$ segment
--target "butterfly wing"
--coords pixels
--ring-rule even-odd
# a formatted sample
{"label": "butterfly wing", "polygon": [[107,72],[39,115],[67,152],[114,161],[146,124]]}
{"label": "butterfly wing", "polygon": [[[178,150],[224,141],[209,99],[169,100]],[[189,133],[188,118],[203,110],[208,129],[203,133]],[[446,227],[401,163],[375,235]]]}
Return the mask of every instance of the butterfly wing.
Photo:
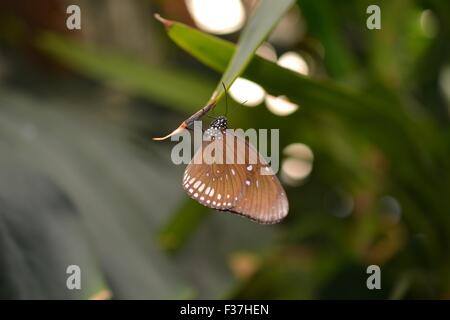
{"label": "butterfly wing", "polygon": [[[193,158],[186,168],[183,180],[183,187],[186,192],[191,198],[208,207],[224,211],[229,210],[235,206],[241,195],[243,187],[241,182],[245,177],[238,175],[238,171],[224,161],[226,156],[223,152],[221,160],[217,159],[211,164],[206,163],[206,147],[214,142],[203,142],[202,147],[195,154]],[[225,146],[225,143],[218,144]]]}
{"label": "butterfly wing", "polygon": [[[252,145],[237,135],[223,132],[221,142],[216,140],[203,142],[202,148],[197,151],[185,171],[183,181],[183,188],[191,198],[208,207],[223,211],[227,211],[241,215],[258,222],[267,224],[279,222],[288,214],[288,203],[286,195],[277,177],[273,173],[265,160]],[[209,162],[204,160],[208,157],[206,150],[213,141],[216,143],[215,147],[224,149],[222,153],[218,152],[214,154],[216,158]],[[244,163],[237,163],[239,150],[245,150],[245,156]],[[266,171],[265,175],[261,174],[261,169]],[[258,161],[249,161],[253,159]]]}
{"label": "butterfly wing", "polygon": [[235,165],[236,171],[239,171],[239,176],[246,176],[242,183],[244,189],[239,200],[234,207],[229,210],[247,217],[258,222],[269,224],[279,222],[287,215],[289,208],[288,201],[284,190],[280,182],[266,161],[251,144],[238,135],[233,135],[236,142],[237,150],[241,150],[245,149],[248,156],[245,160],[252,159],[257,159],[257,164],[252,164],[248,163]]}

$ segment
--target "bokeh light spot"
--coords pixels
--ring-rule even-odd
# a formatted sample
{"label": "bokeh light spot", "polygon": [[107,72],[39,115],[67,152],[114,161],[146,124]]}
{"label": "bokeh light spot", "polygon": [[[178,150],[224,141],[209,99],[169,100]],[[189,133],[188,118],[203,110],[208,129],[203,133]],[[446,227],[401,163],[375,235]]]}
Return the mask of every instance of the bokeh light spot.
{"label": "bokeh light spot", "polygon": [[267,108],[276,115],[281,116],[287,116],[298,110],[299,106],[297,104],[290,102],[287,98],[283,96],[275,97],[267,94],[265,100]]}
{"label": "bokeh light spot", "polygon": [[246,16],[244,6],[240,0],[185,0],[186,5],[197,26],[201,29],[208,32],[216,34],[226,34],[235,32],[241,29],[244,24]]}
{"label": "bokeh light spot", "polygon": [[261,57],[265,59],[270,61],[275,62],[277,61],[277,54],[275,49],[269,42],[265,42],[257,49],[256,54]]}
{"label": "bokeh light spot", "polygon": [[438,23],[434,13],[431,10],[427,9],[422,12],[420,16],[420,25],[423,32],[425,36],[429,38],[433,38],[437,34],[438,28]]}
{"label": "bokeh light spot", "polygon": [[265,90],[259,85],[249,80],[242,78],[237,78],[229,89],[229,93],[232,98],[239,103],[243,103],[245,106],[252,107],[256,106],[260,104],[264,101],[265,94]]}
{"label": "bokeh light spot", "polygon": [[309,68],[307,63],[303,57],[299,54],[295,52],[290,51],[285,53],[281,55],[278,61],[278,65],[304,75],[308,75],[309,73]]}
{"label": "bokeh light spot", "polygon": [[283,154],[289,156],[283,161],[281,169],[281,179],[287,184],[293,186],[297,186],[302,184],[307,176],[311,173],[313,165],[313,160],[314,158],[312,150],[306,145],[301,143],[296,143],[288,145],[283,151]]}

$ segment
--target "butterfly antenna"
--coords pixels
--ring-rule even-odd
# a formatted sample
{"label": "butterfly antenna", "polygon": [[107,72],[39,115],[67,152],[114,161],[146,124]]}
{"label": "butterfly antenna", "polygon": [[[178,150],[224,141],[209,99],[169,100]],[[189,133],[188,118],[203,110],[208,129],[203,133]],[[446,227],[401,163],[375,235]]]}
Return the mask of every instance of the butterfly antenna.
{"label": "butterfly antenna", "polygon": [[227,89],[223,81],[222,84],[222,85],[224,89],[225,94],[225,98],[226,108],[225,116],[227,116],[228,110],[228,94]]}

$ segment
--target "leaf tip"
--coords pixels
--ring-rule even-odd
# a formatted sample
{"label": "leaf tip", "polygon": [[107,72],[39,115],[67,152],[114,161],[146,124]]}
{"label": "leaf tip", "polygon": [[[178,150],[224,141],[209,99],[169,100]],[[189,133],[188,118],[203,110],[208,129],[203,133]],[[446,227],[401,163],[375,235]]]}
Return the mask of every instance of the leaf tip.
{"label": "leaf tip", "polygon": [[165,19],[166,18],[161,17],[161,15],[157,13],[154,14],[155,19],[162,23],[164,26],[164,27],[168,29],[169,28],[173,25],[173,21]]}
{"label": "leaf tip", "polygon": [[179,133],[186,128],[187,128],[187,125],[184,121],[180,126],[171,133],[163,137],[155,137],[151,139],[155,141],[160,141],[165,140],[170,137],[175,135]]}

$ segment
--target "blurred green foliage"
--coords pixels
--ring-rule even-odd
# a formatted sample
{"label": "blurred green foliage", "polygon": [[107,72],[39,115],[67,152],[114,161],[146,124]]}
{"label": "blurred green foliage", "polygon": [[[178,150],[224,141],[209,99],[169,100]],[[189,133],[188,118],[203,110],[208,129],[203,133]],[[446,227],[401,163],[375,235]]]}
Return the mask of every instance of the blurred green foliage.
{"label": "blurred green foliage", "polygon": [[[307,29],[305,38],[292,49],[307,52],[314,58],[317,73],[306,77],[255,56],[243,72],[243,76],[260,84],[269,94],[286,96],[301,108],[288,117],[277,117],[262,107],[246,108],[231,102],[229,119],[233,127],[280,128],[282,148],[297,141],[309,145],[314,153],[314,169],[304,185],[287,188],[291,209],[288,218],[278,226],[263,227],[233,216],[210,211],[185,197],[179,185],[183,168],[172,169],[169,143],[152,143],[149,138],[170,131],[182,120],[206,103],[233,55],[234,44],[181,24],[169,36],[195,59],[220,73],[214,77],[169,43],[159,39],[159,45],[174,52],[162,63],[144,63],[104,48],[92,48],[72,39],[43,30],[32,39],[34,49],[77,73],[124,94],[145,98],[145,113],[132,102],[119,104],[123,109],[104,112],[94,105],[111,105],[98,97],[98,87],[85,78],[69,79],[57,74],[47,82],[58,88],[72,88],[73,94],[62,93],[34,83],[23,92],[28,98],[20,98],[16,81],[10,81],[2,90],[1,106],[2,154],[14,146],[9,164],[20,158],[28,170],[31,166],[63,188],[83,218],[73,226],[48,223],[51,230],[84,230],[93,248],[67,249],[75,260],[80,249],[92,276],[92,289],[82,297],[91,296],[100,283],[117,298],[195,297],[246,298],[448,298],[450,294],[450,159],[449,104],[442,87],[442,74],[450,64],[450,5],[447,1],[429,0],[362,1],[298,0],[297,4]],[[21,211],[0,188],[1,195],[12,209],[0,215],[2,257],[11,263],[24,263],[10,257],[16,252],[23,252],[31,238],[11,247],[8,232],[23,234],[23,223],[10,223],[11,212]],[[31,123],[43,130],[37,148],[31,148],[20,135],[22,124]],[[366,289],[366,267],[372,264],[381,265],[382,291]],[[382,13],[382,30],[366,29],[366,7],[378,3]],[[5,297],[26,297],[27,283],[2,285],[0,292]],[[420,23],[424,10],[432,11],[437,30],[433,36],[427,35]],[[20,65],[23,57],[12,57],[20,48],[8,41],[2,42],[6,58]],[[16,74],[45,79],[43,72],[17,68]],[[17,278],[21,272],[1,266],[6,271],[0,279]],[[60,257],[54,268],[67,261],[56,247],[49,259]],[[34,297],[43,297],[47,286],[36,287]],[[50,161],[49,150],[67,155]],[[46,93],[49,97],[36,99],[36,86]],[[50,280],[54,273],[38,275],[44,284]],[[177,54],[189,65],[172,62]],[[85,245],[71,238],[67,242],[81,248]],[[130,127],[136,136],[134,144],[129,141]],[[66,292],[58,287],[50,297]],[[45,232],[45,227],[38,227],[36,234]],[[125,255],[122,259],[112,259],[118,253]],[[324,55],[314,45],[321,43]],[[60,76],[64,81],[56,86]]]}

